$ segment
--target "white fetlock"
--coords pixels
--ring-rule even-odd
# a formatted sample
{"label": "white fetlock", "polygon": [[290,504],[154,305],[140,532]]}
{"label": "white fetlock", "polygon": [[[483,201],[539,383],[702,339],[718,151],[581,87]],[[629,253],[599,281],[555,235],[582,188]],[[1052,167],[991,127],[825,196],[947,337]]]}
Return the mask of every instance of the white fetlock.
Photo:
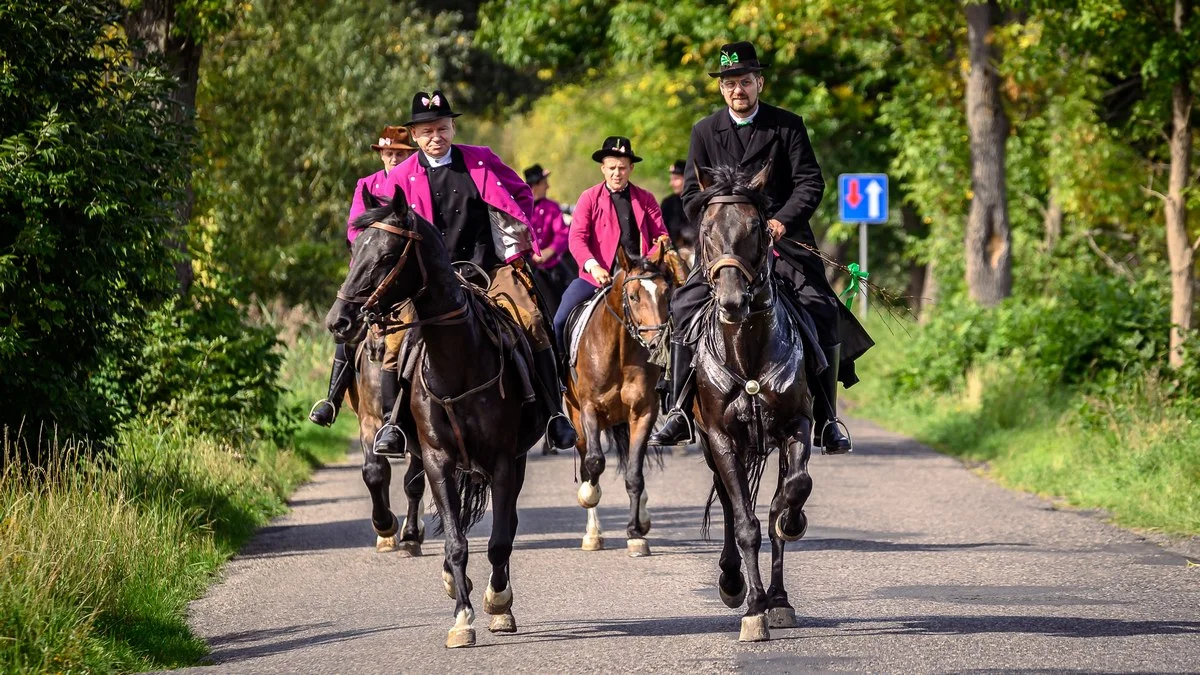
{"label": "white fetlock", "polygon": [[627,540],[627,550],[630,557],[646,557],[651,555],[649,544],[646,539],[641,538]]}
{"label": "white fetlock", "polygon": [[597,506],[601,498],[602,490],[598,484],[594,485],[589,481],[584,481],[580,486],[577,493],[577,499],[580,506],[586,509],[591,509]]}
{"label": "white fetlock", "polygon": [[587,511],[587,523],[585,535],[582,542],[582,550],[587,551],[598,551],[604,549],[604,541],[599,520],[597,508],[589,508]]}
{"label": "white fetlock", "polygon": [[753,642],[766,641],[770,639],[770,635],[767,618],[765,614],[749,616],[743,617],[741,623],[741,629],[739,637],[739,641],[744,642]]}
{"label": "white fetlock", "polygon": [[768,609],[767,613],[768,619],[769,628],[795,628],[798,624],[797,617],[794,609],[790,607],[777,607]]}
{"label": "white fetlock", "polygon": [[511,607],[513,599],[513,593],[511,583],[502,591],[498,592],[494,591],[490,583],[485,591],[483,607],[485,612],[491,615],[499,615],[507,613]]}
{"label": "white fetlock", "polygon": [[446,644],[447,648],[456,648],[472,646],[475,644],[476,636],[475,631],[471,625],[474,620],[474,612],[469,608],[465,608],[457,614],[455,624],[449,632]]}

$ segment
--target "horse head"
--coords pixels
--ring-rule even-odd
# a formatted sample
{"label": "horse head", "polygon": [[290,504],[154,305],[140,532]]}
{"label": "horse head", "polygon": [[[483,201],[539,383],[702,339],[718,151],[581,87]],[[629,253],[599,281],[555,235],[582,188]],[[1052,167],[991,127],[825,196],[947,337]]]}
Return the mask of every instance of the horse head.
{"label": "horse head", "polygon": [[355,342],[363,339],[368,324],[397,308],[402,302],[421,293],[427,282],[427,273],[421,247],[441,241],[432,227],[412,211],[401,188],[397,185],[391,201],[377,200],[364,186],[361,197],[368,209],[351,224],[352,228],[362,230],[352,245],[352,261],[346,277],[324,323],[337,341]]}
{"label": "horse head", "polygon": [[760,171],[748,179],[735,168],[723,166],[697,172],[702,193],[696,198],[699,221],[699,247],[698,264],[703,265],[705,277],[724,323],[739,323],[748,317],[753,300],[769,288],[771,238],[767,228],[765,212],[767,197],[763,190],[772,168],[769,161]]}
{"label": "horse head", "polygon": [[674,283],[671,273],[663,263],[663,248],[661,244],[659,250],[651,257],[631,259],[619,245],[617,252],[618,273],[613,277],[613,291],[610,295],[609,302],[616,303],[627,329],[639,342],[648,347],[658,342],[668,323],[670,296]]}

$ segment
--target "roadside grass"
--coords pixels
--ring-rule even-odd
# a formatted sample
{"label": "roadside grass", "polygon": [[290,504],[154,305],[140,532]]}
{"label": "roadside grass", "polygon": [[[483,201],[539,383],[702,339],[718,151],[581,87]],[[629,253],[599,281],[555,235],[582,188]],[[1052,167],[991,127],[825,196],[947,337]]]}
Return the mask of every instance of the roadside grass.
{"label": "roadside grass", "polygon": [[[183,420],[138,420],[125,427],[113,452],[93,458],[85,446],[63,443],[53,445],[55,461],[46,467],[32,467],[17,460],[15,440],[4,439],[5,467],[0,479],[0,672],[133,671],[194,665],[207,652],[204,643],[190,633],[186,623],[186,603],[202,594],[221,564],[234,554],[255,529],[284,511],[287,496],[321,463],[343,458],[354,420],[347,413],[332,430],[305,424],[289,449],[263,441],[237,444],[193,432]],[[304,415],[312,401],[323,393],[328,364],[327,341],[313,331],[291,343],[284,375],[295,415]]]}
{"label": "roadside grass", "polygon": [[951,392],[896,392],[890,381],[894,366],[905,359],[906,331],[920,331],[918,325],[889,323],[874,322],[871,331],[879,344],[858,362],[861,382],[846,394],[855,403],[854,414],[907,434],[943,452],[980,464],[985,473],[1004,485],[1053,498],[1072,507],[1105,509],[1116,524],[1179,535],[1200,535],[1200,426],[1191,419],[1193,411],[1165,396],[1161,382],[1155,378],[1134,379],[1121,391],[1099,396],[1040,382],[1016,361],[996,362],[981,370],[964,375]]}

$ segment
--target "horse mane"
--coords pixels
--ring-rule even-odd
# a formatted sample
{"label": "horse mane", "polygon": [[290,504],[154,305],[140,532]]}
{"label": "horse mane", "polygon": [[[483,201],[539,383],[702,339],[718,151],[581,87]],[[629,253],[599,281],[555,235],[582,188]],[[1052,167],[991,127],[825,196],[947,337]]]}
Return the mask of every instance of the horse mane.
{"label": "horse mane", "polygon": [[351,229],[364,229],[376,222],[382,222],[394,225],[402,225],[401,220],[393,211],[390,201],[381,200],[381,205],[367,210],[353,220],[350,224]]}
{"label": "horse mane", "polygon": [[687,219],[694,223],[699,221],[701,211],[713,197],[732,195],[746,196],[760,212],[766,213],[772,201],[764,191],[753,189],[750,184],[754,174],[730,165],[719,165],[705,170],[704,175],[709,182],[709,186],[691,199],[685,207]]}

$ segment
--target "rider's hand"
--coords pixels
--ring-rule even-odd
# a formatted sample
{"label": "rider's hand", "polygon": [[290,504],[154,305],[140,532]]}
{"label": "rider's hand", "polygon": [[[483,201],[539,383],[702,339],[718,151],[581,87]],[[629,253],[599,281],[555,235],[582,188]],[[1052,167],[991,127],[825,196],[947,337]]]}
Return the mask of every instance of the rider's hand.
{"label": "rider's hand", "polygon": [[601,286],[607,285],[611,280],[611,275],[602,266],[597,263],[593,263],[588,271]]}
{"label": "rider's hand", "polygon": [[770,233],[774,241],[777,241],[784,236],[786,229],[784,225],[778,220],[774,219],[770,219],[767,224],[769,233]]}

